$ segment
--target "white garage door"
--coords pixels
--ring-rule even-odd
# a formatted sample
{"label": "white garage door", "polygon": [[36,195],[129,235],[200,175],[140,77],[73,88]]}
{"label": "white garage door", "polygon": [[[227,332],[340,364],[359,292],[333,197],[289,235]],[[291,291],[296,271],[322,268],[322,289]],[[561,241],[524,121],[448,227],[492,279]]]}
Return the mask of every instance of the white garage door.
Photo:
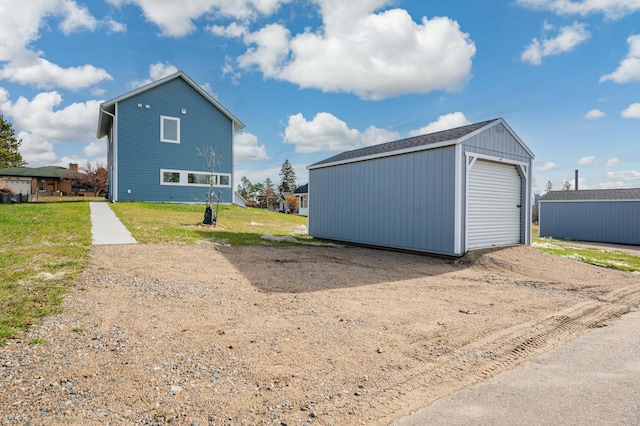
{"label": "white garage door", "polygon": [[521,178],[515,166],[506,164],[482,160],[476,160],[470,170],[468,179],[467,240],[467,249],[474,249],[517,244],[521,243]]}
{"label": "white garage door", "polygon": [[16,193],[23,194],[31,194],[31,180],[21,179],[4,179],[4,186]]}

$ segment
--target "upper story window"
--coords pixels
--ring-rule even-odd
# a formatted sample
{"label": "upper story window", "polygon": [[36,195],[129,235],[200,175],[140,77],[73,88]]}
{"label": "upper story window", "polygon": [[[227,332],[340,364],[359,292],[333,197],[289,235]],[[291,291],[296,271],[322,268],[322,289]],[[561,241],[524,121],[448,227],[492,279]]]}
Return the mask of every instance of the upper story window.
{"label": "upper story window", "polygon": [[181,119],[167,116],[160,116],[160,134],[161,142],[180,143],[180,120]]}

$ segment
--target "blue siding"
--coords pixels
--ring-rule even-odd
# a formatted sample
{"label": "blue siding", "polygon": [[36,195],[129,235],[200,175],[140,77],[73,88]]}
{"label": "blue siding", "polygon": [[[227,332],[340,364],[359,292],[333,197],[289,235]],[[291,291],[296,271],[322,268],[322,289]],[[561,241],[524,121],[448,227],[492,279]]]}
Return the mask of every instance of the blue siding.
{"label": "blue siding", "polygon": [[471,151],[478,154],[482,154],[500,158],[507,159],[529,163],[532,157],[502,124],[498,124],[471,137],[463,142],[463,149],[466,151]]}
{"label": "blue siding", "polygon": [[[197,155],[197,147],[214,146],[221,157],[221,161],[214,171],[232,174],[232,121],[182,79],[177,78],[118,103],[118,201],[203,202],[208,188],[202,187],[160,185],[160,169],[184,170],[208,172],[205,160]],[[160,142],[160,115],[180,118],[180,144]],[[232,188],[220,188],[223,202],[232,202]],[[181,109],[186,109],[187,113],[183,115]]]}
{"label": "blue siding", "polygon": [[570,202],[556,202],[546,201],[540,202],[540,236],[546,237],[565,238],[575,240],[640,245],[640,200],[634,201]]}
{"label": "blue siding", "polygon": [[445,254],[454,254],[455,158],[455,147],[448,147],[341,165],[309,170],[309,234],[315,237],[355,243],[396,248],[407,250]]}

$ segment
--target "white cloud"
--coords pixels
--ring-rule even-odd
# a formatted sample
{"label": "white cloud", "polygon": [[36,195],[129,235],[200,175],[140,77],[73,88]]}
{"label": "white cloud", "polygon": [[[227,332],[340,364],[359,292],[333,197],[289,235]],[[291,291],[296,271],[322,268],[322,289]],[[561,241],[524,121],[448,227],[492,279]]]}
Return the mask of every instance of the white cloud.
{"label": "white cloud", "polygon": [[605,116],[604,112],[598,109],[592,109],[585,114],[583,118],[589,120],[596,120],[601,118]]}
{"label": "white cloud", "polygon": [[141,8],[146,19],[159,27],[162,35],[169,37],[183,37],[193,32],[196,28],[193,21],[199,18],[209,16],[217,16],[245,20],[251,20],[261,15],[268,16],[277,11],[281,5],[291,0],[182,0],[178,1],[156,0],[107,0],[112,4],[118,6],[125,4],[134,4]]}
{"label": "white cloud", "polygon": [[103,156],[107,154],[107,145],[106,138],[102,138],[104,139],[97,140],[89,143],[83,150],[84,154],[90,158],[94,158],[99,156]]}
{"label": "white cloud", "polygon": [[635,35],[627,38],[627,42],[629,46],[628,54],[613,73],[602,76],[599,81],[602,82],[610,80],[619,83],[626,83],[634,81],[640,81],[640,35]]}
{"label": "white cloud", "polygon": [[112,19],[108,19],[105,23],[108,29],[109,33],[119,33],[126,32],[127,28],[126,24],[118,22]]}
{"label": "white cloud", "polygon": [[605,165],[607,167],[612,167],[620,163],[620,159],[617,157],[613,157],[608,160],[607,161]]}
{"label": "white cloud", "polygon": [[634,103],[621,112],[621,116],[624,118],[631,118],[640,119],[640,103]]}
{"label": "white cloud", "polygon": [[330,113],[320,111],[311,121],[307,121],[301,113],[290,116],[284,134],[284,143],[295,144],[295,153],[310,153],[324,151],[350,150],[394,140],[400,136],[395,132],[370,126],[363,132],[356,129],[350,129],[347,124]]}
{"label": "white cloud", "polygon": [[550,171],[558,168],[557,164],[552,161],[546,161],[540,166],[536,166],[536,169],[542,171]]}
{"label": "white cloud", "polygon": [[523,6],[535,9],[548,10],[561,15],[568,14],[573,14],[586,15],[594,13],[602,14],[611,19],[615,19],[636,12],[640,10],[640,3],[636,0],[582,0],[578,1],[566,0],[517,0],[517,3]]}
{"label": "white cloud", "polygon": [[[572,51],[579,45],[584,42],[590,37],[590,33],[586,29],[586,24],[575,22],[570,26],[561,27],[558,34],[555,38],[546,38],[540,41],[535,37],[532,41],[521,55],[521,61],[535,65],[541,65],[544,57],[552,55],[557,55]],[[543,27],[548,30],[548,24]]]}
{"label": "white cloud", "polygon": [[439,116],[437,120],[419,129],[410,131],[409,136],[416,136],[454,128],[470,124],[470,122],[462,112],[457,112]]}
{"label": "white cloud", "polygon": [[609,171],[611,172],[607,172],[607,178],[612,179],[619,179],[623,181],[638,180],[640,180],[640,172],[638,171]]}
{"label": "white cloud", "polygon": [[579,165],[590,166],[595,166],[597,165],[596,158],[595,156],[587,156],[581,158],[578,163]]}
{"label": "white cloud", "polygon": [[31,44],[39,39],[39,28],[47,24],[47,18],[53,17],[59,20],[59,29],[66,35],[83,30],[93,31],[99,23],[84,7],[71,0],[41,0],[33,1],[12,2],[10,10],[4,10],[8,6],[0,6],[0,62],[5,64],[0,70],[0,79],[6,79],[16,83],[45,88],[60,87],[75,90],[92,85],[103,80],[110,80],[111,76],[103,69],[87,64],[79,66],[64,68],[44,58],[44,53],[33,49]]}
{"label": "white cloud", "polygon": [[138,88],[178,72],[178,69],[174,66],[167,62],[162,62],[160,61],[156,63],[149,66],[149,77],[143,80],[139,80],[130,82],[129,85],[132,88]]}
{"label": "white cloud", "polygon": [[254,135],[247,132],[234,135],[233,147],[234,151],[234,163],[240,163],[246,161],[264,161],[269,160],[266,150],[266,146],[264,144],[260,145],[258,143],[258,138]]}
{"label": "white cloud", "polygon": [[22,131],[17,133],[17,138],[22,140],[19,150],[23,158],[27,163],[29,165],[51,164],[57,161],[57,157],[54,151],[53,144],[43,137],[38,135],[34,135],[28,132]]}
{"label": "white cloud", "polygon": [[321,9],[323,26],[316,31],[308,30],[293,37],[288,29],[279,24],[271,24],[255,32],[249,32],[241,26],[212,27],[211,31],[218,35],[241,38],[249,49],[236,60],[240,69],[247,70],[257,68],[267,77],[291,82],[303,88],[316,88],[326,92],[342,92],[353,93],[364,99],[380,99],[410,93],[425,93],[437,90],[459,91],[471,77],[472,59],[476,52],[476,47],[467,34],[461,31],[458,23],[446,17],[424,18],[417,24],[405,9],[394,9],[373,13],[377,9],[390,3],[390,0],[376,0],[353,2],[337,0],[316,0]]}

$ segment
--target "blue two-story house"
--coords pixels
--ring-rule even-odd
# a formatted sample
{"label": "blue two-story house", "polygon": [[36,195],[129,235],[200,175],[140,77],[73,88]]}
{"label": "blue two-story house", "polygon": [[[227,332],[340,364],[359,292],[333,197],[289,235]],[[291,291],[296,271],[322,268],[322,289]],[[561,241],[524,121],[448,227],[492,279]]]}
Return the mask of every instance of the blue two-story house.
{"label": "blue two-story house", "polygon": [[206,160],[198,155],[198,149],[213,147],[219,159],[212,177],[215,193],[221,195],[221,202],[230,203],[234,201],[233,180],[233,133],[244,129],[244,124],[186,75],[181,71],[124,94],[101,104],[99,113],[97,138],[108,137],[108,155],[107,159],[108,179],[107,198],[112,201],[180,202],[187,203],[204,202],[209,189],[210,172]]}

